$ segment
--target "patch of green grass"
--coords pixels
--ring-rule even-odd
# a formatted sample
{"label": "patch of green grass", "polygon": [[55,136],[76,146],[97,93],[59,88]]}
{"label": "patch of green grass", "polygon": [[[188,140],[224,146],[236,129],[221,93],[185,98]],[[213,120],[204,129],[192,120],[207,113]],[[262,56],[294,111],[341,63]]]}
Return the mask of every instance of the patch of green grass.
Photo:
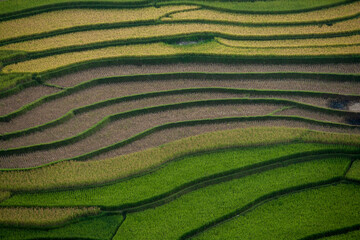
{"label": "patch of green grass", "polygon": [[356,160],[358,161],[354,161],[346,176],[348,178],[354,179],[356,180],[360,180],[360,160]]}
{"label": "patch of green grass", "polygon": [[154,235],[159,239],[177,239],[184,234],[192,230],[200,227],[207,223],[241,208],[266,194],[304,184],[327,180],[340,175],[341,177],[350,161],[345,158],[330,158],[291,165],[284,167],[218,184],[209,186],[187,194],[165,205],[138,213],[128,214],[126,220],[115,236],[114,240],[123,239],[151,239]]}
{"label": "patch of green grass", "polygon": [[360,222],[360,205],[358,201],[360,198],[360,190],[359,186],[348,184],[339,184],[339,185],[305,191],[285,196],[267,203],[244,215],[234,218],[234,219],[209,230],[194,238],[197,239],[234,239],[234,235],[243,239],[277,239],[275,240],[299,239],[314,234],[353,225]]}
{"label": "patch of green grass", "polygon": [[110,239],[113,235],[123,220],[123,217],[120,215],[114,215],[110,216],[107,216],[92,218],[58,228],[46,230],[36,229],[4,228],[0,228],[0,238],[4,240],[23,240],[27,239],[52,238],[63,239],[61,238],[66,238],[70,239],[79,238],[102,239],[100,240]]}
{"label": "patch of green grass", "polygon": [[[4,206],[81,206],[114,206],[137,202],[151,198],[168,192],[187,183],[204,177],[239,168],[285,156],[302,152],[326,149],[344,149],[344,146],[338,145],[330,145],[306,143],[298,143],[294,144],[287,144],[230,150],[185,157],[180,160],[171,162],[165,165],[155,172],[150,174],[102,187],[56,192],[50,192],[30,194],[17,194],[1,203]],[[346,149],[356,149],[347,146]]]}

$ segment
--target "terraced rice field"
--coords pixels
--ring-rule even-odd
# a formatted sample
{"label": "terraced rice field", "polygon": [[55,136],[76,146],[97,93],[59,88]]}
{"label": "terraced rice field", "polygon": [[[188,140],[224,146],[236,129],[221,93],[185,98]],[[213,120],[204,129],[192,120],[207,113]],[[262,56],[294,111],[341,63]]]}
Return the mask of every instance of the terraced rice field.
{"label": "terraced rice field", "polygon": [[157,0],[73,1],[57,0],[45,1],[7,0],[0,3],[0,239],[85,239],[90,240],[145,239],[318,239],[329,240],[360,239],[360,51],[360,0],[247,1]]}

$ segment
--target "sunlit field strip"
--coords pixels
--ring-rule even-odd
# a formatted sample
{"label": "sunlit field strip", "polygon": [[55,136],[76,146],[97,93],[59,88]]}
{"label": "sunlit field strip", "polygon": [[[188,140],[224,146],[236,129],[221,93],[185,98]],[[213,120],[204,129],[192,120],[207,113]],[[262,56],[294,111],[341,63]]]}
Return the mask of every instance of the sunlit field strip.
{"label": "sunlit field strip", "polygon": [[[256,208],[249,212],[234,218],[230,221],[226,222],[215,227],[192,239],[228,239],[236,235],[240,236],[244,239],[276,239],[280,240],[293,239],[300,239],[310,235],[350,226],[360,223],[359,208],[357,201],[360,197],[360,191],[359,186],[348,184],[341,184],[339,185],[305,191],[282,197],[267,203]],[[118,239],[122,239],[120,235]]]}
{"label": "sunlit field strip", "polygon": [[360,136],[358,135],[319,132],[304,129],[273,127],[263,127],[253,128],[238,129],[208,133],[183,139],[166,144],[160,147],[154,148],[131,154],[108,159],[104,159],[97,161],[80,162],[76,161],[66,161],[39,168],[30,169],[26,171],[4,171],[0,172],[0,189],[3,191],[17,191],[22,190],[31,191],[43,189],[62,188],[109,182],[135,174],[165,162],[184,155],[204,151],[208,151],[216,149],[234,147],[249,146],[265,144],[285,143],[293,141],[297,139],[305,142],[332,143],[348,145],[360,145]]}
{"label": "sunlit field strip", "polygon": [[12,207],[0,207],[0,225],[3,226],[28,227],[42,227],[62,224],[68,221],[79,217],[93,215],[97,214],[101,211],[98,207],[76,208],[46,208],[38,207],[34,208]]}
{"label": "sunlit field strip", "polygon": [[353,151],[358,149],[353,146],[349,146],[307,143],[294,143],[292,144],[282,144],[269,146],[253,147],[228,150],[188,156],[175,161],[170,162],[153,172],[106,186],[56,192],[22,193],[15,194],[10,198],[0,203],[1,206],[45,206],[49,207],[58,206],[95,206],[112,207],[123,206],[149,200],[161,195],[171,192],[177,189],[182,189],[189,183],[201,182],[200,180],[211,176],[215,178],[230,172],[232,173],[239,172],[244,168],[254,169],[261,164],[268,164],[269,161],[285,164],[290,159],[292,165],[302,161],[317,161],[324,158],[318,151],[322,151],[322,153],[333,151],[346,153],[348,151]]}
{"label": "sunlit field strip", "polygon": [[198,6],[164,6],[160,8],[151,7],[132,9],[69,9],[58,11],[47,12],[23,18],[16,19],[0,22],[0,40],[51,31],[79,26],[112,23],[128,22],[135,21],[156,20],[162,16],[163,16],[174,11],[194,9]]}
{"label": "sunlit field strip", "polygon": [[46,38],[10,44],[1,46],[0,50],[18,50],[31,52],[42,51],[49,49],[59,48],[104,42],[119,40],[136,39],[140,40],[144,38],[159,38],[169,36],[199,33],[214,33],[225,34],[230,36],[240,38],[240,37],[247,38],[252,37],[261,38],[265,38],[281,36],[283,37],[292,36],[297,36],[301,37],[304,35],[310,36],[320,34],[332,34],[336,33],[340,35],[345,32],[359,31],[360,18],[350,20],[336,23],[332,26],[324,26],[320,28],[319,26],[300,26],[278,27],[254,27],[236,26],[212,24],[198,24],[194,23],[180,24],[166,24],[143,26],[102,30],[96,30],[72,33]]}
{"label": "sunlit field strip", "polygon": [[[206,187],[186,194],[169,203],[156,208],[134,213],[127,214],[127,218],[114,239],[139,239],[143,236],[159,236],[163,239],[180,239],[180,237],[188,232],[242,208],[265,195],[285,189],[293,188],[300,185],[304,185],[328,180],[340,176],[344,173],[346,166],[350,161],[346,158],[329,158],[316,161],[301,163],[288,166],[264,172]],[[237,236],[242,233],[238,231]],[[345,202],[349,200],[344,198]]]}
{"label": "sunlit field strip", "polygon": [[349,45],[360,44],[360,35],[356,34],[356,35],[344,37],[324,38],[300,39],[278,40],[258,40],[254,41],[240,40],[233,40],[217,37],[214,39],[217,41],[228,46],[243,48],[288,48],[317,47],[336,47],[332,45]]}
{"label": "sunlit field strip", "polygon": [[207,54],[215,56],[259,57],[284,57],[325,56],[360,55],[360,45],[349,46],[345,47],[336,47],[316,48],[310,47],[287,49],[289,48],[277,49],[258,49],[254,48],[250,49],[245,48],[243,49],[224,46],[215,42],[210,42],[204,44],[189,46],[176,46],[163,43],[140,44],[115,47],[110,47],[86,51],[67,53],[22,62],[5,66],[2,70],[3,73],[20,72],[41,72],[54,69],[72,64],[93,60],[97,60],[109,58],[134,57],[136,58],[147,57],[168,57],[184,54]]}
{"label": "sunlit field strip", "polygon": [[287,14],[249,14],[233,13],[223,12],[206,9],[200,9],[195,11],[189,12],[182,12],[171,14],[170,18],[163,18],[162,20],[172,21],[175,20],[204,20],[223,21],[244,23],[251,24],[259,24],[286,23],[297,23],[314,22],[327,20],[331,21],[333,19],[342,18],[348,16],[352,16],[360,14],[359,10],[360,6],[360,2],[350,2],[347,4],[338,6],[330,8],[322,9],[308,12]]}

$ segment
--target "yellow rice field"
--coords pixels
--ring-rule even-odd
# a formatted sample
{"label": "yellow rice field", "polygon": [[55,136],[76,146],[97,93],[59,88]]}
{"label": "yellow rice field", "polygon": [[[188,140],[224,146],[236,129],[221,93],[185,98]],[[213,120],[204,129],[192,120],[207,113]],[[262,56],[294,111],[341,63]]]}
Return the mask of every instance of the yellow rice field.
{"label": "yellow rice field", "polygon": [[[274,23],[302,22],[321,21],[332,19],[336,19],[340,17],[353,16],[359,13],[360,2],[356,2],[325,9],[301,13],[285,14],[238,14],[202,9],[196,6],[163,6],[159,8],[152,7],[137,9],[74,9],[48,12],[27,17],[0,22],[0,40],[38,33],[46,32],[78,26],[102,24],[105,23],[115,23],[150,20],[155,20],[160,18],[164,21],[179,20],[216,20],[246,23],[261,23],[265,24]],[[184,12],[177,12],[184,10],[189,10],[192,9],[196,11]],[[170,17],[163,17],[170,14]]]}
{"label": "yellow rice field", "polygon": [[282,143],[293,141],[297,139],[309,142],[315,142],[340,143],[355,145],[360,145],[360,139],[358,135],[320,132],[297,128],[293,128],[275,127],[271,128],[265,127],[258,127],[256,128],[245,128],[215,132],[207,133],[179,140],[157,147],[134,153],[113,158],[85,162],[77,161],[66,161],[44,167],[33,169],[26,171],[4,171],[0,172],[0,189],[7,191],[28,190],[26,191],[35,190],[57,188],[61,188],[69,186],[79,186],[104,183],[122,178],[183,155],[201,151],[207,151],[222,148],[259,145],[263,144]]}
{"label": "yellow rice field", "polygon": [[211,20],[222,21],[237,22],[253,24],[258,23],[258,24],[281,23],[306,22],[321,21],[340,18],[340,17],[353,16],[359,14],[360,2],[355,2],[347,4],[330,8],[307,12],[300,13],[286,14],[252,14],[230,13],[223,12],[205,9],[202,9],[190,12],[183,12],[172,14],[170,18],[164,18],[161,20],[196,20],[200,19],[205,20]]}
{"label": "yellow rice field", "polygon": [[0,22],[0,40],[38,33],[46,32],[78,26],[102,24],[107,23],[117,23],[134,21],[155,20],[166,14],[176,11],[182,10],[195,9],[199,7],[193,6],[163,6],[165,7],[157,8],[153,7],[136,9],[73,9],[48,12],[27,17]]}
{"label": "yellow rice field", "polygon": [[115,47],[110,47],[86,51],[68,53],[50,56],[17,63],[5,66],[2,70],[3,73],[20,72],[41,72],[54,69],[72,64],[93,60],[110,58],[131,57],[174,56],[178,54],[200,54],[242,56],[310,56],[329,55],[360,54],[360,45],[336,47],[314,47],[292,48],[245,48],[229,47],[213,41],[206,43],[190,46],[179,46],[162,43],[127,45]]}
{"label": "yellow rice field", "polygon": [[0,225],[25,226],[46,226],[60,224],[75,218],[83,216],[94,215],[100,212],[100,210],[98,207],[76,208],[43,208],[39,207],[35,208],[13,207],[2,207],[0,210]]}
{"label": "yellow rice field", "polygon": [[11,44],[0,47],[0,50],[42,51],[49,49],[58,48],[103,42],[108,41],[145,38],[158,37],[196,33],[218,33],[230,35],[238,37],[248,37],[250,36],[263,37],[295,35],[309,35],[339,33],[360,30],[360,18],[337,23],[332,26],[325,26],[321,27],[315,26],[303,26],[281,27],[247,27],[212,24],[171,24],[157,25],[134,27],[115,29],[87,31],[61,35],[47,38],[28,41]]}

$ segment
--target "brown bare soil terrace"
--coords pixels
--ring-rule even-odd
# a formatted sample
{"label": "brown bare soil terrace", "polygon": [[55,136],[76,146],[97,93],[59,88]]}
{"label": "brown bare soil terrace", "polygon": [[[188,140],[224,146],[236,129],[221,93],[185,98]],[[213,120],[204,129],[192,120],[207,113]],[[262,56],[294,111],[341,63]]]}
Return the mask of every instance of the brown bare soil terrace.
{"label": "brown bare soil terrace", "polygon": [[[47,82],[64,87],[69,87],[74,86],[82,82],[96,78],[120,75],[128,75],[141,73],[144,74],[151,73],[182,72],[232,72],[236,73],[245,72],[274,72],[283,71],[306,72],[318,72],[345,73],[358,73],[360,68],[357,64],[290,64],[286,65],[256,64],[198,64],[185,64],[143,65],[139,66],[135,65],[126,65],[95,68],[74,73],[68,74],[64,76],[51,79]],[[273,89],[285,89],[298,90],[319,91],[340,93],[349,94],[359,94],[360,88],[357,83],[345,82],[333,82],[329,81],[325,82],[319,81],[315,79],[307,79],[299,80],[283,79],[253,80],[241,80],[242,88]],[[38,91],[43,89],[32,88],[26,89],[19,93],[6,98],[0,99],[0,103],[7,105],[2,110],[8,112],[9,104],[3,103],[7,99],[14,107],[9,108],[13,110],[22,103],[27,103],[37,97],[47,95],[47,91]],[[232,87],[229,85],[223,84],[217,86]],[[18,100],[25,97],[29,100]],[[294,81],[301,84],[294,84]],[[355,84],[350,86],[349,84]],[[54,88],[52,91],[56,91]]]}
{"label": "brown bare soil terrace", "polygon": [[242,97],[242,94],[219,94],[199,93],[197,94],[187,94],[175,95],[160,97],[156,97],[140,100],[136,100],[112,105],[77,115],[66,122],[55,127],[49,128],[39,132],[25,136],[7,140],[1,144],[4,149],[40,143],[53,141],[62,139],[76,135],[94,125],[102,119],[107,116],[131,110],[160,105],[177,103],[191,101],[211,99],[218,99]]}
{"label": "brown bare soil terrace", "polygon": [[[61,159],[70,158],[96,150],[102,148],[129,138],[134,135],[153,127],[167,123],[174,122],[198,119],[202,119],[228,117],[234,116],[238,117],[267,115],[284,106],[281,105],[266,104],[226,104],[222,105],[196,107],[189,107],[156,112],[132,117],[124,118],[110,123],[92,135],[84,139],[72,144],[49,150],[38,151],[17,155],[3,156],[0,161],[0,168],[4,168],[29,167],[43,164]],[[298,116],[302,116],[306,115],[311,118],[321,120],[325,120],[335,122],[341,122],[343,118],[326,114],[321,114],[311,111],[301,110],[301,112],[296,112]]]}
{"label": "brown bare soil terrace", "polygon": [[115,143],[128,138],[138,133],[155,126],[171,122],[183,121],[197,119],[217,118],[221,117],[240,116],[256,116],[269,114],[280,107],[277,105],[264,105],[260,108],[256,105],[234,105],[222,105],[199,107],[191,107],[153,113],[127,118],[112,122],[107,125],[99,131],[84,139],[73,144],[45,151],[40,151],[19,155],[3,156],[0,161],[0,168],[25,166],[29,167],[55,161],[61,159],[74,157]]}
{"label": "brown bare soil terrace", "polygon": [[[191,94],[175,94],[167,96],[157,97],[152,97],[140,100],[135,100],[111,105],[76,115],[66,122],[59,125],[36,132],[28,135],[24,135],[1,142],[2,149],[5,149],[54,141],[63,139],[74,136],[86,130],[107,116],[131,110],[154,106],[192,101],[212,99],[239,98],[278,98],[291,100],[305,103],[317,106],[327,107],[328,99],[319,97],[300,97],[288,95],[287,96],[265,95],[261,95],[251,94],[251,96],[246,94],[216,93],[193,93]],[[332,119],[338,122],[342,120],[339,117]],[[26,123],[25,119],[22,123]],[[29,113],[31,117],[31,111]]]}
{"label": "brown bare soil terrace", "polygon": [[[106,77],[120,75],[146,74],[155,73],[180,72],[230,72],[234,73],[251,72],[310,72],[314,73],[318,72],[329,73],[360,73],[360,63],[342,63],[336,64],[332,63],[326,64],[289,64],[285,63],[281,64],[265,64],[261,63],[257,64],[240,64],[204,63],[193,63],[187,64],[183,63],[169,64],[164,63],[162,64],[152,65],[148,64],[140,65],[122,65],[116,66],[98,67],[69,74],[51,79],[47,82],[65,87],[73,86],[85,81],[88,81],[95,78]],[[348,88],[344,87],[344,91]]]}
{"label": "brown bare soil terrace", "polygon": [[[0,133],[4,133],[11,132],[43,124],[56,119],[62,116],[72,109],[113,98],[117,98],[130,95],[150,92],[170,90],[183,88],[206,87],[245,88],[243,89],[271,89],[298,90],[317,91],[341,93],[343,89],[348,90],[348,93],[359,93],[360,83],[354,82],[345,83],[317,81],[288,79],[284,80],[253,80],[208,80],[180,79],[178,80],[140,81],[132,81],[119,83],[105,84],[98,85],[58,99],[47,102],[13,119],[9,122],[0,122]],[[271,97],[272,98],[283,98],[291,100],[298,101],[318,106],[327,107],[329,99],[325,98],[287,96],[282,95],[278,96],[274,95],[262,95],[250,94],[245,96],[237,95],[230,95],[238,98],[242,97],[261,98]],[[212,99],[211,94],[203,98],[194,96],[190,99]],[[146,105],[141,104],[138,107],[132,104],[133,108],[139,108]],[[16,102],[16,94],[11,99]],[[214,98],[219,98],[215,93]],[[160,104],[160,101],[154,103]],[[181,101],[180,99],[174,101]],[[132,108],[125,108],[129,110]],[[150,104],[145,106],[151,106]]]}

